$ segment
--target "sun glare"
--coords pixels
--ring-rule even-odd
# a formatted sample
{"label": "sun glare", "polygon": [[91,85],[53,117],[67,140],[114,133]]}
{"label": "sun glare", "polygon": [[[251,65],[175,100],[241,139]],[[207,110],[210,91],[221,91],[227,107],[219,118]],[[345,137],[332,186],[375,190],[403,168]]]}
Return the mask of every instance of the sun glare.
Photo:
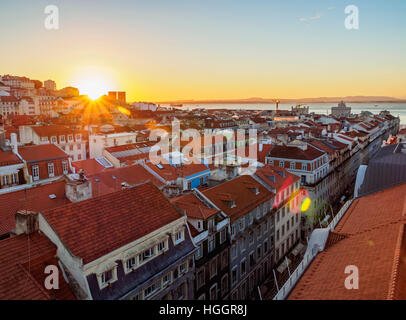
{"label": "sun glare", "polygon": [[99,72],[94,72],[92,73],[86,72],[86,75],[82,75],[78,76],[76,82],[75,80],[73,86],[77,87],[82,95],[87,95],[90,99],[95,100],[99,98],[104,95],[107,95],[108,91],[113,91],[115,86],[114,85],[109,77]]}

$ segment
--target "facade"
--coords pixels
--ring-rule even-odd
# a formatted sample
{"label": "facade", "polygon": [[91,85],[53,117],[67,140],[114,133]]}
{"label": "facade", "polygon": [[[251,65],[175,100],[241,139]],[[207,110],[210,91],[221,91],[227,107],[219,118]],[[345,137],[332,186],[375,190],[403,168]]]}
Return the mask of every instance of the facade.
{"label": "facade", "polygon": [[45,82],[44,80],[44,85],[45,89],[51,91],[55,91],[56,89],[56,85],[55,81],[51,80],[46,80]]}
{"label": "facade", "polygon": [[[194,256],[196,249],[191,238],[186,219],[162,194],[151,182],[138,186],[92,199],[81,201],[71,205],[45,211],[39,214],[39,228],[58,248],[58,257],[72,282],[76,284],[74,294],[84,299],[105,300],[193,299],[194,285]],[[75,233],[69,231],[75,225]]]}
{"label": "facade", "polygon": [[191,193],[172,199],[173,203],[186,214],[194,243],[198,248],[195,255],[195,281],[194,285],[195,289],[195,299],[202,300],[223,300],[227,298],[229,291],[229,234],[228,230],[229,224],[229,218],[213,204],[197,189]]}
{"label": "facade", "polygon": [[16,115],[19,114],[19,100],[13,96],[12,95],[8,96],[6,96],[0,95],[0,115],[3,119],[7,118],[12,115]]}
{"label": "facade", "polygon": [[19,126],[20,141],[25,144],[32,143],[36,145],[45,144],[54,144],[69,155],[73,161],[85,160],[87,157],[87,139],[83,132],[61,125],[51,125],[47,126]]}
{"label": "facade", "polygon": [[337,105],[339,106],[333,107],[331,109],[331,115],[334,117],[338,118],[345,117],[349,117],[351,114],[351,107],[347,107],[345,103],[342,101]]}
{"label": "facade", "polygon": [[272,212],[274,194],[250,176],[244,175],[203,191],[204,196],[225,213],[230,219],[231,240],[230,255],[230,299],[234,300],[250,298],[257,295],[258,291],[258,287],[265,279],[268,275],[272,267],[274,259],[274,226]]}
{"label": "facade", "polygon": [[25,162],[26,166],[25,178],[26,182],[30,184],[38,182],[51,181],[56,179],[71,172],[69,157],[66,153],[53,144],[45,144],[41,145],[35,145],[18,148],[18,155]]}
{"label": "facade", "polygon": [[273,206],[274,214],[275,236],[275,264],[280,261],[301,241],[301,223],[303,214],[301,209],[301,205],[305,197],[300,189],[300,177],[293,174],[287,170],[279,167],[274,167],[267,165],[257,169],[254,178],[269,189],[272,192],[276,194],[275,200]]}
{"label": "facade", "polygon": [[103,157],[103,150],[108,147],[119,146],[134,143],[136,142],[137,134],[136,132],[125,132],[121,133],[91,134],[89,136],[89,157],[94,158]]}

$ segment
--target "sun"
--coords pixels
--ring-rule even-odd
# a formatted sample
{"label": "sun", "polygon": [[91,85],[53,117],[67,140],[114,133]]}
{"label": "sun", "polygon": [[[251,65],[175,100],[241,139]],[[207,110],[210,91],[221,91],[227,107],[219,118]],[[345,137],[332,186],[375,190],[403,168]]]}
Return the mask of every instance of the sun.
{"label": "sun", "polygon": [[84,73],[78,74],[73,82],[73,86],[78,88],[81,95],[87,95],[90,99],[95,100],[108,93],[108,91],[113,91],[115,86],[111,78],[104,72],[97,70],[87,70]]}

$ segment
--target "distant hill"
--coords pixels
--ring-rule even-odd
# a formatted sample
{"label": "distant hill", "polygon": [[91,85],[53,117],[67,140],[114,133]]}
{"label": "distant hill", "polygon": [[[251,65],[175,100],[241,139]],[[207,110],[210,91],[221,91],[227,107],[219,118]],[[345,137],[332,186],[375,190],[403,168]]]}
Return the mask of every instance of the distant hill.
{"label": "distant hill", "polygon": [[[401,103],[406,103],[406,99],[401,99],[392,97],[380,96],[348,96],[344,97],[323,97],[311,98],[289,99],[279,99],[281,104],[286,103],[337,103],[341,101],[352,103],[367,103],[372,102],[379,103],[386,102]],[[252,97],[253,98],[239,99],[227,99],[205,100],[185,100],[167,101],[155,102],[161,104],[235,104],[268,103],[273,103],[273,99],[268,98]]]}

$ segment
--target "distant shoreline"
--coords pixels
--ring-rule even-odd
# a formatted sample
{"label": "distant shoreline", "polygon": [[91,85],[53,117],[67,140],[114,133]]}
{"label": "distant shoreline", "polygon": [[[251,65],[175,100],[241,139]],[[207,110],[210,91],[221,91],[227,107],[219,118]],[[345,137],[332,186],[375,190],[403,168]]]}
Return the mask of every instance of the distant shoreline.
{"label": "distant shoreline", "polygon": [[[406,99],[403,100],[395,98],[385,97],[374,99],[368,99],[368,97],[362,98],[344,98],[324,98],[290,99],[280,99],[278,104],[285,104],[294,103],[299,104],[338,103],[342,101],[346,103],[406,103]],[[188,100],[166,101],[154,102],[157,104],[222,104],[259,104],[263,103],[270,104],[275,104],[275,102],[270,99],[257,99],[259,100],[251,99],[241,100]]]}

